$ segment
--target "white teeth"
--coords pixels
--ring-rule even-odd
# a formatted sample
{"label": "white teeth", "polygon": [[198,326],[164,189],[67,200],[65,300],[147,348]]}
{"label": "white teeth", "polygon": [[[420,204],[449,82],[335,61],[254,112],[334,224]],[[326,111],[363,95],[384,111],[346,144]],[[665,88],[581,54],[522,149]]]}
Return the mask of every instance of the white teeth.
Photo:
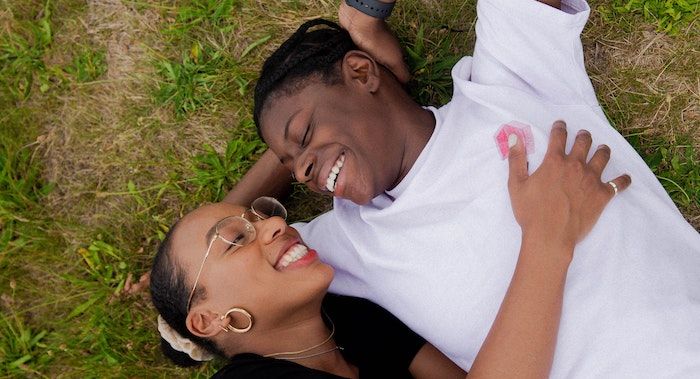
{"label": "white teeth", "polygon": [[335,163],[330,172],[326,182],[326,189],[331,192],[335,192],[336,180],[343,166],[345,158],[344,154],[342,154]]}
{"label": "white teeth", "polygon": [[292,263],[297,261],[303,257],[308,253],[308,248],[305,246],[300,244],[296,244],[289,249],[280,259],[276,267],[279,269],[284,268],[288,266]]}

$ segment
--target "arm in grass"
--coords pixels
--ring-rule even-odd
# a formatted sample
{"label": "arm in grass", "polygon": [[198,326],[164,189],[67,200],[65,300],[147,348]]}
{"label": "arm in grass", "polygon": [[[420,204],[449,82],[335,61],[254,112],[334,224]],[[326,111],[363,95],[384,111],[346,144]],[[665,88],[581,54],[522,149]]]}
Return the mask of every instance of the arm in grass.
{"label": "arm in grass", "polygon": [[[400,45],[397,39],[392,33],[386,22],[380,19],[369,16],[352,7],[347,5],[345,0],[341,0],[338,11],[339,22],[342,27],[347,30],[355,43],[359,48],[368,53],[381,64],[390,70],[397,78],[402,83],[406,83],[410,80],[411,74],[403,58],[403,53]],[[561,0],[536,0],[541,2],[557,9],[561,9]],[[394,3],[396,0],[380,0],[386,3]]]}
{"label": "arm in grass", "polygon": [[[403,53],[397,38],[391,32],[385,21],[369,16],[346,4],[345,0],[341,0],[338,11],[339,21],[340,25],[348,31],[354,42],[359,48],[368,53],[381,64],[390,70],[397,78],[402,83],[407,83],[410,78],[410,73],[408,67],[403,59]],[[382,0],[382,2],[389,3],[395,2],[395,0]]]}
{"label": "arm in grass", "polygon": [[278,198],[282,198],[289,194],[291,187],[292,179],[290,171],[282,165],[278,158],[271,150],[267,150],[261,157],[226,196],[222,201],[234,204],[251,204],[253,200],[261,196],[270,196]]}

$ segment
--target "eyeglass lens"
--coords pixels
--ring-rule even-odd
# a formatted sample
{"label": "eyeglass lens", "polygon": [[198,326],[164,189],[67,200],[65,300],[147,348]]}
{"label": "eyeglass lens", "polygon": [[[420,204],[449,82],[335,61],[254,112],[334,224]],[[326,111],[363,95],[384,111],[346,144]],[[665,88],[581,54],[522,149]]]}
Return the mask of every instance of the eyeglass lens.
{"label": "eyeglass lens", "polygon": [[278,201],[271,197],[262,197],[255,200],[251,205],[251,211],[260,218],[264,219],[277,216],[286,219],[287,217],[287,211],[283,205]]}
{"label": "eyeglass lens", "polygon": [[219,235],[225,242],[238,246],[243,246],[249,243],[255,239],[256,233],[255,229],[249,222],[242,218],[238,217],[230,217],[220,221],[216,228]]}

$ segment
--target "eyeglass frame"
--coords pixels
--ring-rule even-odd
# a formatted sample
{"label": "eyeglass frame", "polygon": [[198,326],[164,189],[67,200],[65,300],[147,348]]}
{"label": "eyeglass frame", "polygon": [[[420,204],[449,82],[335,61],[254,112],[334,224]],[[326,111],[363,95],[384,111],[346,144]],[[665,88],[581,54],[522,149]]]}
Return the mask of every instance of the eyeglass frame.
{"label": "eyeglass frame", "polygon": [[[215,233],[210,240],[203,259],[197,274],[190,294],[188,298],[187,307],[187,312],[189,312],[191,306],[191,302],[195,293],[204,265],[211,251],[214,242],[219,239],[232,246],[243,247],[253,242],[257,237],[257,233],[255,228],[251,221],[246,218],[246,214],[250,212],[258,219],[252,222],[257,222],[270,218],[256,212],[253,206],[258,200],[265,199],[281,207],[284,212],[284,217],[281,218],[286,220],[287,214],[286,208],[276,199],[272,197],[263,196],[256,199],[251,203],[251,207],[247,209],[239,216],[228,216],[223,218],[216,222],[214,226]],[[218,228],[222,222],[231,219],[239,219],[243,220],[247,230],[253,230],[253,236],[251,240],[244,245],[229,241],[220,235]],[[279,217],[281,216],[270,216],[273,217]]]}

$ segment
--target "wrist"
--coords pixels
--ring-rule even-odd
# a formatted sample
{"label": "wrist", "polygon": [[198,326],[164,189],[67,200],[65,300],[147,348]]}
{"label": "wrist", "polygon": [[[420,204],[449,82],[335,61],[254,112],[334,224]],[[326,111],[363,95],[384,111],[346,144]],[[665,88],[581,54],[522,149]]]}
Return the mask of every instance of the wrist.
{"label": "wrist", "polygon": [[395,4],[395,0],[341,0],[341,3],[346,5],[350,8],[354,9],[370,18],[380,20],[384,20],[390,16]]}
{"label": "wrist", "polygon": [[369,16],[350,6],[343,0],[339,9],[339,22],[342,28],[348,31],[357,44],[356,38],[368,39],[379,34],[383,31],[387,29],[387,23],[383,20]]}
{"label": "wrist", "polygon": [[534,229],[523,230],[522,238],[521,253],[532,256],[558,266],[559,265],[568,266],[573,258],[573,254],[576,242],[573,238],[563,237],[558,233],[554,233],[550,230]]}

